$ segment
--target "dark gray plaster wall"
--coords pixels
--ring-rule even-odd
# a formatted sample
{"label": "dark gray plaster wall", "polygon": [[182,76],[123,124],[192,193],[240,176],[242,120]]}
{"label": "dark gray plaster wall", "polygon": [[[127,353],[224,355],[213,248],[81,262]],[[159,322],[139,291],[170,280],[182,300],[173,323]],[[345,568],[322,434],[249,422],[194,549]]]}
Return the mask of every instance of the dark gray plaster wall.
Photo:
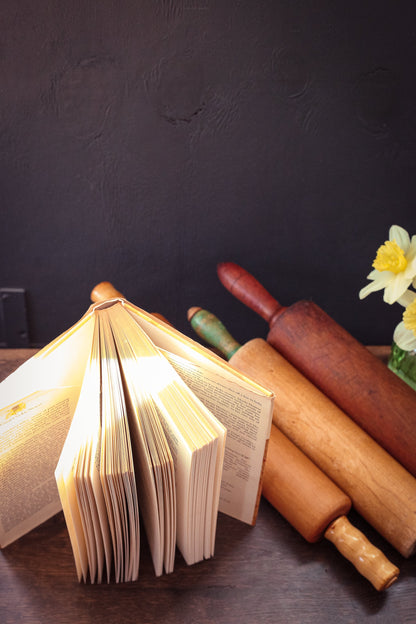
{"label": "dark gray plaster wall", "polygon": [[416,84],[416,12],[413,1],[261,0],[92,0],[17,0],[0,4],[0,205],[1,217],[0,286],[27,288],[31,343],[44,344],[77,320],[89,304],[90,289],[100,280],[110,280],[136,304],[151,311],[159,311],[191,336],[185,316],[188,306],[202,305],[219,315],[240,342],[267,332],[266,324],[228,294],[216,278],[216,263],[231,259],[254,273],[283,304],[311,297],[358,338],[369,343],[388,343],[402,310],[388,307],[377,294],[360,303],[358,296],[375,253],[394,222],[416,234]]}

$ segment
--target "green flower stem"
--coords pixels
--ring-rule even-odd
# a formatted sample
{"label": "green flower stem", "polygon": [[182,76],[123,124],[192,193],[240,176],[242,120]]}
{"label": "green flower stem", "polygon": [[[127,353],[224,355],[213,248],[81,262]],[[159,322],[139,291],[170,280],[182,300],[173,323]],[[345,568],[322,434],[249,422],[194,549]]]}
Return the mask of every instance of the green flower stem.
{"label": "green flower stem", "polygon": [[416,351],[405,351],[402,349],[393,341],[391,352],[388,363],[388,367],[398,376],[404,380],[409,386],[416,390]]}

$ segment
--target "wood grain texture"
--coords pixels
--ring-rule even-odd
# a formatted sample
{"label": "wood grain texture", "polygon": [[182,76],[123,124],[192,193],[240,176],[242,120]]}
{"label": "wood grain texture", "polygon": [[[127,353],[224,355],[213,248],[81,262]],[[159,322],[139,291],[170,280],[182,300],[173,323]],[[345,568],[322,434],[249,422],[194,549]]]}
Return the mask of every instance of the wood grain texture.
{"label": "wood grain texture", "polygon": [[[188,309],[188,319],[197,335],[213,347],[217,348],[238,369],[271,390],[274,395],[273,418],[264,469],[262,494],[273,506],[282,515],[310,542],[318,541],[324,534],[336,547],[378,591],[386,590],[398,579],[399,569],[387,559],[383,553],[372,545],[365,536],[350,523],[346,515],[351,507],[351,500],[319,467],[320,456],[312,453],[313,461],[308,457],[309,441],[313,449],[325,446],[326,438],[316,443],[316,429],[311,440],[308,433],[294,444],[283,432],[287,430],[280,423],[298,421],[302,425],[304,416],[313,422],[317,429],[328,429],[327,436],[331,439],[331,427],[321,426],[311,409],[315,397],[300,394],[296,377],[287,378],[284,368],[282,373],[279,366],[283,359],[265,340],[257,339],[242,346],[238,344],[219,319],[213,313],[198,307]],[[262,346],[252,354],[250,344],[260,342]],[[302,397],[293,410],[292,396],[298,397],[298,393]],[[347,471],[353,461],[343,465]],[[318,419],[325,410],[318,409]],[[293,371],[293,367],[285,361],[288,368]],[[356,479],[361,482],[361,466],[360,473]],[[302,375],[296,371],[297,376],[304,380]],[[301,426],[307,432],[308,426]],[[337,456],[334,463],[340,463]],[[249,352],[245,358],[246,348]]]}
{"label": "wood grain texture", "polygon": [[263,286],[257,279],[243,268],[233,262],[222,262],[217,267],[218,277],[224,286],[238,299],[261,316],[270,325],[267,341],[317,387],[345,412],[386,450],[416,477],[416,393],[403,381],[388,369],[381,360],[376,357],[344,328],[312,301],[302,300],[288,307],[283,307]]}
{"label": "wood grain texture", "polygon": [[267,342],[257,337],[244,345],[230,358],[230,364],[273,391],[276,396],[273,414],[273,423],[314,462],[349,496],[358,512],[406,557],[412,555],[416,547],[416,479],[395,460],[362,429],[330,400]]}
{"label": "wood grain texture", "polygon": [[[215,557],[189,568],[178,554],[174,574],[155,578],[149,552],[143,543],[140,576],[138,582],[118,585],[87,586],[78,584],[65,523],[62,512],[0,552],[0,611],[2,624],[15,624],[20,621],[26,624],[88,624],[101,621],[107,624],[159,624],[162,620],[166,624],[252,624],[257,621],[266,624],[322,624],[333,621],[339,624],[347,624],[369,620],[382,624],[403,624],[412,622],[416,611],[415,572],[414,561],[404,559],[359,516],[353,510],[349,515],[352,522],[401,569],[399,581],[385,593],[379,593],[325,540],[317,544],[308,544],[266,500],[262,499],[256,526],[252,528],[220,513],[218,525]],[[0,380],[31,354],[32,350],[0,350]]]}
{"label": "wood grain texture", "polygon": [[0,570],[1,578],[0,603],[2,624],[15,624],[20,621],[26,624],[88,623],[101,621],[107,624],[129,623],[204,624],[252,624],[257,621],[266,624],[315,624],[333,622],[340,624],[363,621],[373,616],[375,622],[412,622],[416,606],[414,587],[414,568],[408,561],[401,563],[401,575],[397,583],[384,595],[377,592],[339,555],[330,542],[310,545],[263,499],[261,503],[257,526],[249,527],[223,515],[219,517],[215,558],[190,567],[178,556],[174,573],[155,579],[148,551],[143,551],[139,581],[133,583],[90,586],[77,584],[70,546],[62,513],[0,553]]}
{"label": "wood grain texture", "polygon": [[267,339],[276,349],[390,453],[402,463],[412,474],[416,476],[416,393],[320,308],[310,301],[301,301],[286,309],[272,324]]}
{"label": "wood grain texture", "polygon": [[308,541],[313,543],[321,539],[325,531],[333,520],[348,513],[351,507],[351,499],[343,492],[294,444],[273,424],[272,425],[263,478],[263,495],[304,537]]}

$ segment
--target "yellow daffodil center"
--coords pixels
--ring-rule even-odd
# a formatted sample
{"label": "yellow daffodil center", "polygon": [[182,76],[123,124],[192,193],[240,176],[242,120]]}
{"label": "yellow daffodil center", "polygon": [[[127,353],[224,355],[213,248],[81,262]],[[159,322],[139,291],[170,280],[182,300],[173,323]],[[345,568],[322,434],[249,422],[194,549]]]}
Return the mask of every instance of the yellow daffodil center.
{"label": "yellow daffodil center", "polygon": [[406,328],[407,329],[413,332],[416,337],[416,298],[412,303],[408,305],[404,312],[403,317],[403,321]]}
{"label": "yellow daffodil center", "polygon": [[379,271],[389,271],[397,274],[405,270],[407,266],[407,261],[403,249],[394,241],[387,241],[378,249],[377,254],[372,266]]}

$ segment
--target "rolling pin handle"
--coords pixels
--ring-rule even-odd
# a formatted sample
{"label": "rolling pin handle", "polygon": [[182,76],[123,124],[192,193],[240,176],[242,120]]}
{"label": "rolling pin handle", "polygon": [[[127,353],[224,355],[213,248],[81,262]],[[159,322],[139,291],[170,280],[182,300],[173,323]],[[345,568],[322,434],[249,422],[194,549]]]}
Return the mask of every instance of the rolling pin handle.
{"label": "rolling pin handle", "polygon": [[92,302],[100,302],[115,298],[124,298],[124,296],[118,291],[115,288],[111,283],[107,281],[103,281],[96,285],[91,292],[90,297]]}
{"label": "rolling pin handle", "polygon": [[352,563],[361,574],[370,581],[375,588],[379,591],[384,590],[391,586],[397,579],[399,575],[399,569],[387,559],[383,553],[371,543],[358,529],[353,526],[345,516],[341,516],[330,524],[325,533],[325,538],[332,542],[341,554]]}
{"label": "rolling pin handle", "polygon": [[[103,281],[96,285],[91,292],[90,297],[91,301],[95,303],[99,303],[111,299],[120,298],[125,299],[124,295],[117,290],[111,283],[107,281]],[[150,313],[155,317],[167,324],[171,326],[173,325],[161,314],[157,312]]]}
{"label": "rolling pin handle", "polygon": [[243,303],[262,317],[271,326],[278,315],[286,308],[279,303],[251,274],[237,264],[230,262],[222,262],[217,265],[217,273],[220,280],[227,290]]}
{"label": "rolling pin handle", "polygon": [[202,338],[212,346],[216,348],[229,360],[232,356],[241,346],[231,335],[219,319],[209,312],[199,307],[193,307],[188,310],[187,318],[195,332]]}

